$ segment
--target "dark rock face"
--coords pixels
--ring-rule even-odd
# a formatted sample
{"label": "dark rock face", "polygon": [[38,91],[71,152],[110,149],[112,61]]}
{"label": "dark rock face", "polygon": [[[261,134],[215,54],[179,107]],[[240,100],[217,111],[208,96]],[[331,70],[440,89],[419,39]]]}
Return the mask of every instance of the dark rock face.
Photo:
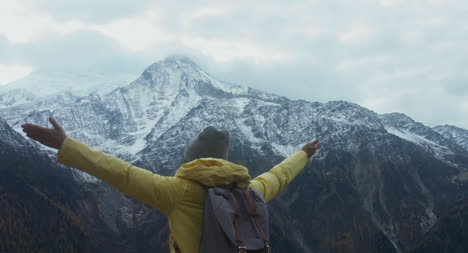
{"label": "dark rock face", "polygon": [[[230,161],[247,166],[254,177],[270,169],[287,156],[299,150],[303,144],[315,138],[321,138],[323,148],[313,157],[304,170],[270,206],[271,224],[271,235],[274,252],[408,252],[429,247],[430,235],[435,233],[447,243],[457,239],[448,234],[452,226],[440,225],[467,181],[468,152],[461,143],[438,130],[423,125],[402,114],[390,114],[380,115],[358,105],[342,101],[324,103],[296,101],[255,90],[221,82],[208,75],[188,58],[177,56],[155,63],[146,69],[140,78],[126,86],[104,94],[94,93],[84,97],[57,94],[57,104],[49,100],[0,109],[0,113],[16,131],[23,121],[46,124],[47,117],[52,114],[62,123],[68,134],[90,145],[132,162],[136,165],[164,175],[172,175],[182,162],[184,145],[206,127],[210,125],[230,133]],[[117,240],[123,252],[167,252],[167,240],[168,230],[165,219],[154,210],[116,192],[104,184],[70,170],[55,171],[57,181],[68,172],[74,180],[64,187],[76,186],[80,193],[64,198],[80,207],[73,210],[88,230],[100,235],[87,237],[92,245],[97,241],[102,248],[113,247],[110,241]],[[31,144],[12,131],[3,132],[0,126],[0,136],[5,132],[12,154],[20,152],[25,145],[36,151],[40,147]]]}
{"label": "dark rock face", "polygon": [[[167,252],[167,233],[161,232],[160,228],[165,226],[166,221],[154,210],[140,203],[126,204],[126,206],[133,206],[134,210],[139,215],[124,213],[128,219],[112,217],[107,217],[119,214],[120,202],[135,202],[103,185],[96,185],[90,184],[85,187],[76,179],[80,177],[73,171],[59,165],[15,132],[0,118],[0,252],[129,252]],[[158,233],[165,238],[156,238]],[[149,243],[147,238],[154,238]],[[127,232],[122,235],[120,231]]]}
{"label": "dark rock face", "polygon": [[450,206],[447,214],[438,220],[438,221],[434,226],[425,236],[422,242],[421,241],[412,253],[464,253],[468,248],[468,196],[468,187],[464,186],[460,191],[455,200]]}
{"label": "dark rock face", "polygon": [[67,185],[73,183],[71,172],[53,165],[47,156],[40,153],[21,136],[12,130],[4,121],[0,119],[0,217],[0,252],[62,252],[69,248],[82,252],[93,252],[94,248],[92,242],[81,228],[81,224],[72,211],[76,207],[76,203],[80,198],[80,193]]}

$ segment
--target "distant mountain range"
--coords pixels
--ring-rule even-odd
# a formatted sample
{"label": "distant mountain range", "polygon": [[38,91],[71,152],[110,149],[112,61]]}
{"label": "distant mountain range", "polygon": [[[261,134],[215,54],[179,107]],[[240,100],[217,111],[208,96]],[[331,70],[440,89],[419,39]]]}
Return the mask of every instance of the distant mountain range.
{"label": "distant mountain range", "polygon": [[[378,114],[356,104],[343,101],[321,103],[290,99],[237,85],[219,81],[201,69],[186,56],[172,56],[149,66],[139,78],[127,85],[104,85],[96,90],[97,79],[78,91],[49,88],[47,94],[36,94],[32,89],[35,83],[22,82],[22,90],[0,90],[0,116],[5,120],[0,126],[0,133],[6,141],[3,148],[14,156],[22,152],[54,155],[51,151],[20,137],[20,124],[27,122],[46,125],[48,116],[52,115],[62,124],[69,135],[85,143],[129,161],[140,167],[165,175],[172,175],[182,162],[182,153],[185,143],[209,124],[227,130],[231,135],[230,161],[248,166],[253,177],[264,172],[314,138],[321,138],[322,148],[295,181],[270,205],[271,229],[274,252],[409,252],[427,246],[428,235],[444,236],[444,242],[456,242],[447,231],[443,232],[439,223],[451,218],[453,208],[468,204],[463,197],[468,193],[468,130],[449,126],[428,127],[401,113]],[[137,252],[158,252],[166,247],[167,227],[159,214],[147,207],[116,192],[89,176],[74,170],[58,169],[50,172],[44,187],[52,187],[55,180],[66,178],[72,181],[63,186],[73,192],[56,203],[63,201],[87,206],[86,212],[78,212],[70,203],[69,212],[79,218],[70,229],[101,231],[100,236],[83,235],[89,242],[89,249],[120,236],[125,245],[120,252],[130,252],[143,242],[146,246]],[[15,171],[10,177],[20,176],[24,171],[15,169],[33,170],[34,166],[19,158],[11,158],[15,163],[5,161],[2,170]],[[49,198],[69,193],[50,190],[43,194]],[[444,250],[443,246],[433,244],[429,248],[442,250],[437,252],[463,252]],[[42,166],[59,167],[51,159]],[[24,184],[34,184],[35,177],[31,176]],[[462,220],[468,218],[463,212],[456,216]],[[5,234],[14,234],[14,227]],[[42,77],[43,83],[47,83],[47,77]]]}

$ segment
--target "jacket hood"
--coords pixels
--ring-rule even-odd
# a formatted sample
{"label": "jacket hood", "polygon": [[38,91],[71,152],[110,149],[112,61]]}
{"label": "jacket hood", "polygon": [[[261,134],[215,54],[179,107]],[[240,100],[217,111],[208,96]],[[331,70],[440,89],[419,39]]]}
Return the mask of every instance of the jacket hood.
{"label": "jacket hood", "polygon": [[207,186],[214,186],[227,185],[236,182],[238,187],[245,188],[249,186],[251,178],[246,167],[232,163],[223,159],[209,158],[201,158],[182,165],[177,171],[175,175],[177,177],[195,181]]}

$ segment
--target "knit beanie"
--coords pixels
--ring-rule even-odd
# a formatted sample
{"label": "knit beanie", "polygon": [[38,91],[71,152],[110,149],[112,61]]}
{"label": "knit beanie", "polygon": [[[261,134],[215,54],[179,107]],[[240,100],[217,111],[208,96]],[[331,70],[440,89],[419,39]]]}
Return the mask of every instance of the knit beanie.
{"label": "knit beanie", "polygon": [[184,154],[184,163],[192,161],[199,158],[217,158],[226,160],[228,159],[229,139],[229,133],[226,131],[219,131],[214,127],[210,126],[205,128],[201,133],[194,137],[191,141],[186,144]]}

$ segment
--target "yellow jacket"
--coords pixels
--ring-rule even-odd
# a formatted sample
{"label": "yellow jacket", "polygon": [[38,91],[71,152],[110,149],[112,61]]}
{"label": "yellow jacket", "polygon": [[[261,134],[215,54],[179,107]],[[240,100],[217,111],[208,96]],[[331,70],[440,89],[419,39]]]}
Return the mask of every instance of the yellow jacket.
{"label": "yellow jacket", "polygon": [[167,216],[171,233],[169,240],[171,252],[175,252],[171,244],[175,240],[183,253],[198,253],[201,234],[204,200],[206,192],[197,182],[208,186],[223,185],[235,182],[241,187],[247,187],[252,188],[262,193],[266,202],[277,196],[280,192],[303,168],[307,162],[307,155],[303,150],[292,155],[269,171],[251,180],[247,168],[221,159],[207,158],[198,159],[182,165],[172,177],[158,175],[151,172],[134,166],[129,163],[89,147],[68,136],[57,155],[57,161],[88,173],[112,185],[122,192],[149,205],[153,206]]}

